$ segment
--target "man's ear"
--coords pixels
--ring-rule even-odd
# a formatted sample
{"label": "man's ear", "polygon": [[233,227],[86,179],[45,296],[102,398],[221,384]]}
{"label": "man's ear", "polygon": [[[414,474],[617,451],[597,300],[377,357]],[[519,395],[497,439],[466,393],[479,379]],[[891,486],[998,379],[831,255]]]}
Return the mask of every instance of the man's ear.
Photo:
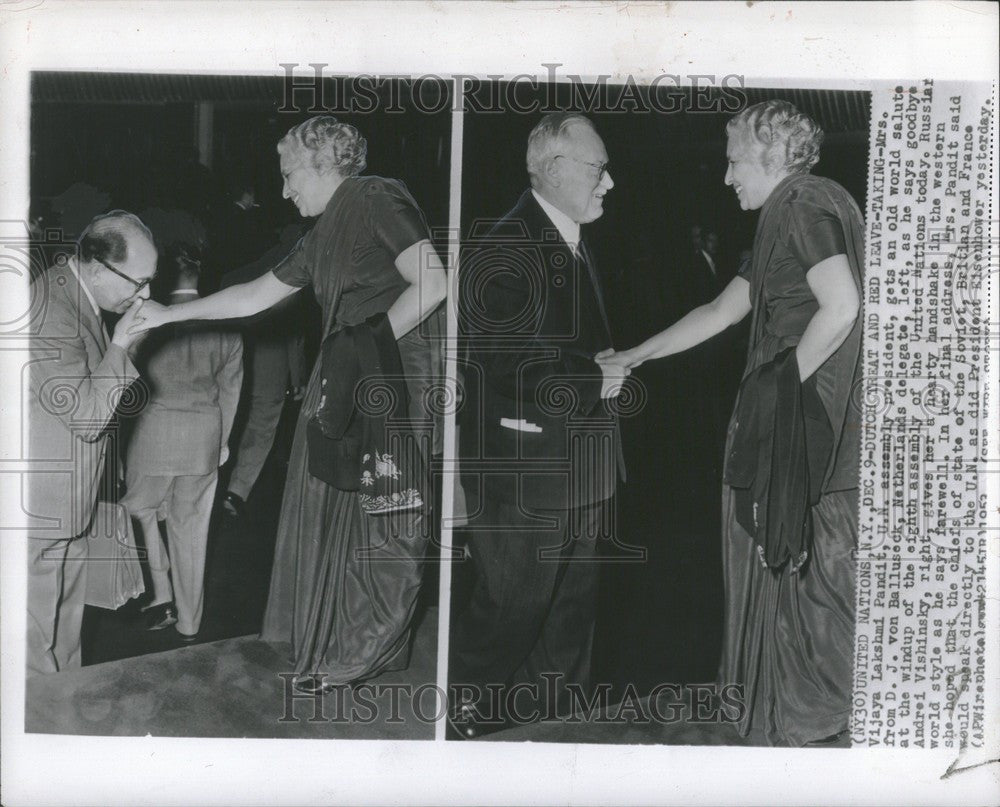
{"label": "man's ear", "polygon": [[562,170],[558,163],[557,158],[553,156],[548,158],[545,163],[543,171],[547,182],[554,187],[561,187]]}

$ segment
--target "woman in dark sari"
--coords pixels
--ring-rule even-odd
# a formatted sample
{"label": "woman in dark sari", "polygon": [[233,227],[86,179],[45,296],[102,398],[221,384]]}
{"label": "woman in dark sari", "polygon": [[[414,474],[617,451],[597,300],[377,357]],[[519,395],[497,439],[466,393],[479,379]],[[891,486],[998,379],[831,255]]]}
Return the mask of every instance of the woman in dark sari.
{"label": "woman in dark sari", "polygon": [[[272,306],[305,285],[311,285],[322,308],[322,339],[386,315],[405,376],[410,419],[427,420],[422,410],[435,369],[434,346],[416,328],[445,298],[445,271],[430,242],[426,221],[413,198],[400,181],[359,175],[366,165],[366,142],[354,127],[323,115],[292,128],[278,145],[285,197],[291,199],[303,217],[320,216],[312,229],[279,265],[256,280],[231,287],[200,300],[167,308],[145,307],[143,329],[182,319],[220,319],[248,317]],[[349,684],[407,664],[409,627],[419,587],[424,549],[429,530],[423,510],[372,514],[361,508],[361,490],[341,490],[309,474],[307,424],[322,406],[321,356],[313,370],[295,434],[280,516],[271,585],[262,632],[264,640],[292,643],[297,688],[309,692]]]}
{"label": "woman in dark sari", "polygon": [[[851,399],[860,374],[860,305],[864,256],[862,215],[848,193],[834,181],[809,175],[818,158],[823,133],[814,121],[784,101],[770,101],[746,109],[729,121],[726,184],[733,187],[744,210],[761,209],[751,263],[714,301],[695,309],[667,329],[629,350],[598,357],[633,368],[646,360],[667,356],[693,347],[753,313],[751,336],[744,381],[728,433],[723,501],[723,557],[726,599],[720,683],[742,685],[746,709],[738,726],[740,733],[771,745],[800,746],[815,741],[830,741],[847,730],[850,713],[854,632],[854,551],[857,540],[859,414]],[[741,425],[737,417],[762,369],[778,365],[784,356],[804,389],[819,397],[826,420],[828,459],[814,471],[815,499],[810,500],[808,553],[768,566],[763,550],[741,516],[732,466]],[[787,435],[777,432],[793,425],[776,423],[772,446]]]}

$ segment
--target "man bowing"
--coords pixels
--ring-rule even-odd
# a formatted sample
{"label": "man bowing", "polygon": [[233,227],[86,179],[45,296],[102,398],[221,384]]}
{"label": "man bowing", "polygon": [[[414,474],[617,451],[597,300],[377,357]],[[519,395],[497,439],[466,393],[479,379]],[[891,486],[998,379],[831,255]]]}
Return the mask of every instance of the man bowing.
{"label": "man bowing", "polygon": [[[28,475],[28,510],[38,523],[29,530],[27,662],[28,675],[52,672],[81,665],[80,635],[84,606],[87,545],[83,536],[92,521],[113,426],[113,416],[122,393],[139,376],[127,352],[138,338],[128,332],[149,292],[148,285],[156,271],[157,253],[150,232],[136,216],[121,210],[95,217],[81,235],[77,254],[62,260],[35,280],[31,294],[45,302],[40,315],[31,325],[28,413],[29,457],[34,467]],[[110,337],[101,320],[101,310],[122,315]]]}

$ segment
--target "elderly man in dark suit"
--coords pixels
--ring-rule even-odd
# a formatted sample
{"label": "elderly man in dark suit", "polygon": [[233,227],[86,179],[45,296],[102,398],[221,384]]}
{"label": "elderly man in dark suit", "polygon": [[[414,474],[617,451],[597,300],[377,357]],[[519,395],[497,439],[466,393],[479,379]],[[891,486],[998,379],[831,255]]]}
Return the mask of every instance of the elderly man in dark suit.
{"label": "elderly man in dark suit", "polygon": [[[80,631],[84,607],[87,544],[83,536],[92,521],[113,427],[114,412],[122,394],[139,375],[127,352],[137,338],[129,333],[156,269],[157,253],[148,229],[136,216],[120,210],[94,218],[81,235],[77,254],[61,260],[34,281],[32,295],[44,304],[30,331],[31,356],[28,409],[29,455],[35,468],[28,476],[28,510],[39,523],[29,530],[27,674],[49,673],[81,665]],[[101,310],[122,315],[110,338],[101,318]]]}
{"label": "elderly man in dark suit", "polygon": [[456,618],[451,636],[451,686],[456,701],[454,722],[465,736],[474,736],[494,709],[487,691],[490,683],[503,692],[499,717],[502,724],[565,714],[573,707],[566,685],[588,687],[598,576],[594,557],[596,537],[608,534],[614,485],[624,471],[614,410],[603,402],[617,395],[624,377],[593,360],[612,343],[595,260],[581,233],[581,226],[602,216],[604,196],[613,186],[604,145],[588,118],[568,112],[545,116],[529,136],[526,161],[531,187],[489,233],[467,242],[460,272],[460,319],[470,349],[464,379],[460,445],[463,487],[471,507],[466,539],[474,574],[469,604]]}
{"label": "elderly man in dark suit", "polygon": [[[148,628],[154,631],[174,625],[183,642],[196,640],[203,614],[204,580],[209,525],[220,464],[228,457],[227,443],[239,400],[242,380],[242,340],[239,334],[198,323],[184,323],[158,330],[143,344],[137,359],[149,388],[149,400],[135,423],[128,445],[126,472],[127,492],[122,502],[140,525],[146,546],[154,597],[147,607]],[[174,286],[171,305],[197,298],[200,266],[194,249],[179,244],[170,250],[166,264]],[[162,544],[157,517],[165,519],[169,549]]]}

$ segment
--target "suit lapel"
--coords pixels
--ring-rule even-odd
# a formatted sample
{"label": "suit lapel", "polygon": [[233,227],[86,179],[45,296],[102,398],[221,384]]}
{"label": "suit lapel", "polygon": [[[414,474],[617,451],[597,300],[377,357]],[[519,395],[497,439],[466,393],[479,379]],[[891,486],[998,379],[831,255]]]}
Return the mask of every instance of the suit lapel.
{"label": "suit lapel", "polygon": [[82,282],[71,270],[65,269],[63,275],[67,281],[62,288],[71,309],[75,312],[82,331],[86,331],[91,336],[91,342],[99,348],[100,354],[97,358],[98,362],[106,351],[108,346],[107,334],[101,318],[94,310],[86,291],[82,287]]}
{"label": "suit lapel", "polygon": [[585,271],[577,273],[580,280],[580,291],[589,286],[597,313],[600,317],[603,335],[610,347],[610,329],[600,285],[592,255],[584,244],[582,236],[576,254],[563,238],[558,229],[545,213],[529,189],[523,194],[514,211],[527,225],[528,235],[547,250],[557,249],[568,263],[563,265],[580,265]]}

